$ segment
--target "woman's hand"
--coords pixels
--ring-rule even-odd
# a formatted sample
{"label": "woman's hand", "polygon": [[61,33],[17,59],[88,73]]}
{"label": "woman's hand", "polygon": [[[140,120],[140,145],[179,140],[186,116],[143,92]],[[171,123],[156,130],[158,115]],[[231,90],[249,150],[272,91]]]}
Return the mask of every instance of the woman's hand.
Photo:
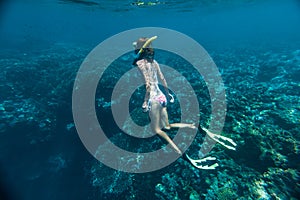
{"label": "woman's hand", "polygon": [[170,103],[174,103],[174,99],[173,95],[171,95],[170,93],[168,94],[170,98]]}

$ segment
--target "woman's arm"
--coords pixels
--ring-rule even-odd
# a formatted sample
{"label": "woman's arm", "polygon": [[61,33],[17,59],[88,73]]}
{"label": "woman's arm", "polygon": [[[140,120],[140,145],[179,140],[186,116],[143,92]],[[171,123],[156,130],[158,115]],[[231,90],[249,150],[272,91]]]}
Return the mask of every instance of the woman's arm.
{"label": "woman's arm", "polygon": [[150,93],[150,84],[149,77],[146,75],[145,70],[145,61],[141,60],[137,62],[137,66],[141,74],[143,75],[145,83],[146,89],[145,97],[144,98],[144,102],[142,107],[144,108],[147,104],[149,99]]}
{"label": "woman's arm", "polygon": [[155,61],[154,60],[154,64],[157,70],[157,73],[163,85],[167,95],[168,95],[170,94],[168,88],[167,83],[164,77],[163,73],[162,73],[158,63]]}
{"label": "woman's arm", "polygon": [[171,95],[168,89],[167,83],[162,72],[161,71],[159,65],[155,60],[154,62],[155,67],[156,65],[157,71],[157,72],[161,80],[163,85],[166,92],[166,93],[170,99],[171,104],[172,103],[174,102],[174,98],[173,95]]}

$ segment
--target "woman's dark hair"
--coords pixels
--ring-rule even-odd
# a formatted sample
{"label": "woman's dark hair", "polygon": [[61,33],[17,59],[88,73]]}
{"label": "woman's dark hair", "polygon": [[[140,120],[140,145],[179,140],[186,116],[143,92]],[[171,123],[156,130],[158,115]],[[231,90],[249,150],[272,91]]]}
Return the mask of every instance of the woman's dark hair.
{"label": "woman's dark hair", "polygon": [[[141,54],[139,55],[138,60],[145,59],[149,62],[153,62],[154,58],[154,49],[152,48],[144,48]],[[135,50],[135,51],[136,55],[139,51],[139,49]]]}

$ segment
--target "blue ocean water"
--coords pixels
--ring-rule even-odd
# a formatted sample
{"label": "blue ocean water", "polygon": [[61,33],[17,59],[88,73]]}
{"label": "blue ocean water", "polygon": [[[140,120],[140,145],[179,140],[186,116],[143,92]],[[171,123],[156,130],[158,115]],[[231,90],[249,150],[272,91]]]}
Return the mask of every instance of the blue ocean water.
{"label": "blue ocean water", "polygon": [[[297,199],[300,195],[299,183],[300,77],[300,4],[297,0],[209,1],[189,1],[173,0],[157,1],[97,0],[87,1],[83,0],[29,1],[12,0],[1,2],[0,45],[0,199],[178,199]],[[212,152],[221,166],[215,170],[200,170],[193,168],[181,159],[167,167],[154,172],[142,174],[132,174],[113,170],[100,163],[85,149],[77,134],[72,115],[72,91],[76,73],[84,59],[93,48],[106,39],[123,31],[142,27],[159,27],[171,29],[184,33],[202,45],[213,59],[221,74],[226,89],[227,111],[224,133],[238,144],[237,151],[229,151],[217,145]],[[131,53],[114,62],[108,73],[108,78],[103,80],[101,91],[106,91],[96,96],[97,114],[105,119],[101,123],[113,142],[124,148],[139,150],[141,142],[144,146],[143,151],[161,148],[164,143],[156,137],[141,141],[132,138],[126,143],[121,139],[128,136],[122,135],[111,117],[109,95],[112,91],[111,82],[118,78],[121,73],[131,68]],[[159,62],[171,64],[187,77],[196,91],[200,104],[201,116],[201,123],[207,125],[211,111],[208,91],[201,77],[192,77],[186,62],[162,51],[157,51],[156,58]],[[143,99],[138,95],[145,92],[143,88],[139,88],[131,99],[130,108],[133,116],[138,114],[134,110],[141,106]],[[199,133],[189,151],[194,157],[203,139]],[[171,120],[180,120],[180,111],[176,103],[168,108],[174,111],[169,115]],[[147,124],[149,119],[144,115],[136,118],[136,123]],[[172,136],[177,132],[170,132]]]}

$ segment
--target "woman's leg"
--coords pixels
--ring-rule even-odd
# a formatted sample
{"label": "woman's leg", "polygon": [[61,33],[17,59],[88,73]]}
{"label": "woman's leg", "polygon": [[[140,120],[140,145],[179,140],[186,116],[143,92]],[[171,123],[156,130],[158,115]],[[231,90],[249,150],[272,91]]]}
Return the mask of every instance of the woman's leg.
{"label": "woman's leg", "polygon": [[188,128],[197,129],[197,128],[194,123],[190,124],[182,123],[174,123],[170,124],[170,127],[173,128]]}
{"label": "woman's leg", "polygon": [[169,123],[167,109],[166,107],[162,107],[160,113],[161,111],[161,123],[163,126],[163,128],[169,130],[171,128]]}
{"label": "woman's leg", "polygon": [[157,103],[153,103],[151,106],[151,110],[149,114],[150,114],[151,123],[151,127],[154,132],[166,140],[173,148],[178,154],[182,155],[182,153],[181,151],[176,145],[165,132],[161,130],[160,126],[161,120],[161,109],[162,109],[161,105]]}
{"label": "woman's leg", "polygon": [[174,123],[170,124],[168,118],[167,108],[166,107],[162,107],[161,112],[161,121],[163,122],[161,122],[164,126],[164,128],[169,130],[171,128],[189,128],[196,129],[197,127],[196,128],[195,124],[178,123]]}

